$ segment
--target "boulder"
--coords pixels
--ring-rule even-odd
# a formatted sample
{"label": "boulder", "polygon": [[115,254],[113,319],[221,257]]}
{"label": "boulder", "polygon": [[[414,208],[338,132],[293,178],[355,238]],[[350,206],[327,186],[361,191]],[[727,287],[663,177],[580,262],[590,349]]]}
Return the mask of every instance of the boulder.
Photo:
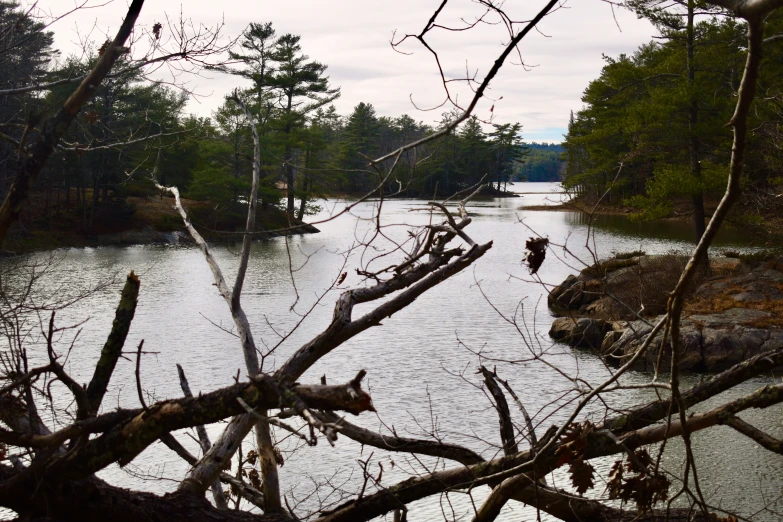
{"label": "boulder", "polygon": [[732,296],[732,300],[733,299],[738,302],[745,302],[762,301],[766,298],[765,294],[760,291],[754,290],[750,290],[752,291],[741,292]]}
{"label": "boulder", "polygon": [[604,354],[611,353],[611,349],[614,344],[622,337],[623,333],[622,331],[618,331],[613,329],[606,333],[602,342],[601,347],[601,353]]}
{"label": "boulder", "polygon": [[769,337],[761,347],[761,352],[764,352],[772,350],[779,349],[783,346],[783,330],[775,329],[777,330],[769,330]]}
{"label": "boulder", "polygon": [[738,332],[737,336],[742,347],[745,359],[749,358],[764,352],[763,347],[770,337],[770,330],[751,328],[742,328],[740,332]]}
{"label": "boulder", "polygon": [[738,337],[733,330],[727,329],[705,329],[703,339],[703,362],[704,366],[707,371],[716,372],[722,371],[743,360],[744,356],[744,348]]}
{"label": "boulder", "polygon": [[605,322],[599,319],[581,318],[576,319],[572,318],[564,317],[555,320],[549,332],[551,338],[569,345],[573,347],[588,348],[598,351],[601,347],[605,335],[611,327]]}
{"label": "boulder", "polygon": [[725,274],[732,274],[737,272],[741,265],[741,261],[739,258],[719,257],[710,258],[709,262],[710,266],[710,270],[714,273]]}
{"label": "boulder", "polygon": [[[605,353],[613,355],[615,361],[621,361],[626,360],[635,354],[647,340],[652,329],[650,325],[640,320],[629,324],[628,328],[623,332],[619,340],[612,345]],[[682,349],[680,368],[684,370],[698,371],[703,367],[702,348],[702,334],[696,325],[684,323],[681,328],[680,337]],[[662,340],[664,331],[660,331],[651,341],[644,355],[638,359],[633,368],[640,371],[655,371],[661,349],[664,351],[661,360],[661,370],[669,371],[671,364],[671,344],[669,340],[664,344]],[[662,317],[658,317],[649,322],[655,325]]]}

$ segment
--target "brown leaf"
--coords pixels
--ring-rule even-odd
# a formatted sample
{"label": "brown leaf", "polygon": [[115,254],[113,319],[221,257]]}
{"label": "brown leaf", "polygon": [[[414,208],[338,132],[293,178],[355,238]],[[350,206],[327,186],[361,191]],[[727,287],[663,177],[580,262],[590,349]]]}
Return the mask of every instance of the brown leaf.
{"label": "brown leaf", "polygon": [[261,488],[261,481],[260,476],[257,470],[254,468],[248,472],[248,478],[251,483],[253,487],[260,490]]}
{"label": "brown leaf", "polygon": [[623,463],[622,459],[616,461],[611,468],[608,481],[607,480],[606,490],[610,499],[615,499],[619,497],[622,491],[623,479]]}
{"label": "brown leaf", "polygon": [[100,47],[98,50],[98,55],[103,55],[106,50],[111,46],[112,42],[111,40],[107,39]]}
{"label": "brown leaf", "polygon": [[[656,503],[667,500],[670,483],[669,479],[662,473],[652,470],[652,460],[648,452],[643,449],[634,451],[638,461],[647,468],[641,470],[635,462],[618,460],[612,466],[606,488],[610,499],[620,499],[624,502],[634,501],[638,510],[642,512],[651,509]],[[626,470],[630,475],[624,475],[624,470]]]}
{"label": "brown leaf", "polygon": [[580,459],[578,460],[574,460],[570,465],[569,470],[573,487],[574,487],[579,495],[583,495],[589,489],[594,488],[594,467],[589,463]]}
{"label": "brown leaf", "polygon": [[282,454],[278,448],[274,447],[273,449],[276,462],[278,466],[283,467],[284,465],[284,459]]}
{"label": "brown leaf", "polygon": [[531,238],[526,243],[526,253],[523,262],[526,262],[530,268],[531,274],[535,274],[543,263],[546,255],[546,251],[549,241],[547,238]]}
{"label": "brown leaf", "polygon": [[581,423],[573,423],[565,429],[560,439],[561,444],[556,451],[555,454],[558,458],[556,465],[558,467],[567,463],[571,463],[573,460],[582,458],[586,442],[587,435],[593,430],[593,425],[588,421]]}

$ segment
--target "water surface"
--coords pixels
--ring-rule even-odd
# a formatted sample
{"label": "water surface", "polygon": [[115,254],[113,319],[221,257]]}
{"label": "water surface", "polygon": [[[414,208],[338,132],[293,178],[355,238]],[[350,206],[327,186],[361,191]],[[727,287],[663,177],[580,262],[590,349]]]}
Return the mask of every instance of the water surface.
{"label": "water surface", "polygon": [[[475,372],[479,361],[476,351],[499,360],[488,362],[513,386],[543,433],[550,424],[562,422],[568,409],[558,410],[572,384],[552,369],[536,361],[517,364],[502,362],[530,358],[528,347],[551,350],[546,359],[564,372],[597,384],[611,373],[596,356],[552,344],[547,335],[552,318],[546,307],[546,285],[557,284],[596,256],[641,249],[652,254],[691,247],[688,235],[637,231],[613,218],[597,222],[592,253],[586,247],[587,224],[579,213],[517,210],[521,206],[556,202],[562,195],[533,194],[559,191],[558,184],[515,184],[522,197],[473,202],[468,206],[474,222],[466,230],[476,242],[494,241],[492,249],[473,266],[417,299],[411,306],[341,346],[306,373],[300,381],[314,384],[325,374],[330,384],[348,381],[362,368],[368,371],[367,383],[379,415],[364,414],[351,420],[370,429],[393,427],[400,434],[425,438],[435,436],[471,447],[488,458],[498,455],[497,418]],[[230,332],[233,322],[200,252],[190,244],[89,248],[60,251],[57,268],[37,287],[42,299],[62,289],[84,288],[117,275],[120,281],[58,314],[58,325],[87,321],[74,345],[67,369],[80,383],[88,380],[109,331],[124,275],[132,268],[142,280],[138,309],[125,348],[132,351],[143,338],[149,354],[142,361],[143,386],[150,401],[181,396],[175,364],[182,363],[195,394],[233,383],[236,374],[246,375],[238,341]],[[273,348],[310,311],[306,320],[263,363],[269,371],[329,324],[338,290],[329,288],[342,271],[348,273],[343,288],[362,283],[355,270],[391,250],[391,242],[381,239],[376,250],[346,252],[374,232],[372,217],[378,202],[366,202],[349,214],[319,226],[322,233],[255,243],[242,299],[258,345]],[[694,436],[702,488],[711,501],[750,514],[780,494],[783,458],[767,452],[725,427]],[[384,463],[384,485],[445,464],[361,447],[341,437],[334,449],[323,443],[314,448],[302,447],[289,437],[282,445],[286,464],[279,470],[284,491],[301,499],[319,482],[357,484],[361,477],[356,458]],[[114,466],[100,475],[125,487],[161,492],[173,489],[188,467],[162,444],[154,444],[124,470]],[[454,492],[448,496],[422,501],[412,505],[409,520],[470,520],[473,513],[469,496]],[[119,362],[103,408],[137,407],[133,356]],[[395,200],[383,202],[384,224],[424,224],[430,219],[424,201]],[[537,233],[568,249],[554,248],[535,279],[521,263],[526,239]],[[769,412],[742,414],[775,437],[783,435],[779,407]],[[231,282],[236,268],[238,245],[215,245],[213,251]],[[625,407],[652,399],[650,391],[634,390],[612,395],[612,407]],[[533,512],[513,502],[505,508],[500,520],[536,520]],[[679,473],[683,450],[674,442],[663,464],[674,473]],[[596,495],[601,493],[612,459],[597,463]],[[723,395],[721,399],[747,393],[765,382],[759,379]],[[388,237],[401,242],[407,237],[405,227],[383,228]],[[346,204],[340,201],[328,201],[315,221]],[[400,260],[390,255],[368,265],[377,269]],[[177,438],[195,453],[197,445],[183,432]],[[566,478],[556,473],[549,482],[565,488]],[[475,503],[486,497],[486,487],[472,493]],[[642,382],[645,376],[631,373],[625,382]],[[735,236],[728,235],[723,245],[739,246]],[[367,303],[354,310],[354,318],[371,308]],[[500,316],[516,317],[520,331]],[[775,520],[768,515],[758,515],[755,520]],[[220,427],[211,427],[210,434],[216,438]],[[59,346],[71,342],[67,333]]]}

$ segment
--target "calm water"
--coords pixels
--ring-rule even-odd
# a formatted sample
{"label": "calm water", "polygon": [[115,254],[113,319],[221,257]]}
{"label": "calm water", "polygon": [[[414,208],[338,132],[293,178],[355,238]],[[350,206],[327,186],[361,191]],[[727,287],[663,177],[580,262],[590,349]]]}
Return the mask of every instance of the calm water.
{"label": "calm water", "polygon": [[[322,374],[332,383],[344,382],[364,368],[379,416],[366,414],[350,420],[374,430],[393,425],[398,433],[427,438],[433,431],[448,441],[465,444],[489,458],[498,454],[497,419],[475,373],[479,358],[471,351],[506,360],[527,358],[527,345],[551,347],[547,334],[552,319],[546,307],[546,288],[532,279],[520,262],[531,229],[557,243],[567,243],[573,254],[590,259],[584,246],[587,228],[581,215],[568,212],[519,211],[519,206],[557,202],[559,195],[526,194],[522,197],[472,203],[469,208],[474,220],[467,231],[477,242],[494,241],[494,247],[474,266],[427,293],[408,308],[340,347],[303,376],[301,382],[317,382]],[[143,384],[153,400],[181,396],[175,364],[182,363],[195,393],[227,385],[244,365],[237,339],[219,328],[234,325],[200,252],[190,245],[81,248],[58,252],[59,266],[36,289],[43,300],[61,288],[83,288],[134,269],[142,281],[139,305],[125,348],[131,350],[144,338],[145,349],[157,353],[142,360]],[[319,226],[321,233],[283,240],[255,243],[242,299],[258,344],[275,345],[311,307],[313,312],[265,364],[270,370],[328,325],[338,290],[330,290],[317,306],[313,304],[343,270],[349,272],[344,286],[360,282],[354,269],[390,248],[382,242],[374,253],[355,251],[345,260],[346,249],[366,236],[375,203],[366,203],[349,215]],[[749,515],[781,494],[783,458],[768,453],[725,427],[694,436],[702,488],[711,501]],[[366,458],[372,451],[341,438],[335,447],[298,448],[290,438],[283,442],[286,461],[280,472],[284,490],[301,498],[328,477],[334,483],[358,483],[357,458]],[[119,282],[58,314],[58,326],[89,319],[75,343],[68,370],[81,382],[88,380],[110,327],[121,286]],[[498,373],[509,381],[543,430],[563,420],[559,398],[571,384],[542,363],[497,364]],[[105,479],[133,488],[162,492],[175,488],[187,466],[165,447],[156,443],[125,469],[111,468],[100,473]],[[689,247],[689,233],[642,229],[615,219],[597,222],[595,243],[601,256],[642,248],[650,254]],[[457,493],[416,503],[410,511],[410,520],[470,520],[473,513],[469,496]],[[596,357],[557,345],[548,359],[563,370],[596,384],[610,374]],[[133,360],[120,360],[103,407],[137,407]],[[375,450],[372,461],[384,463],[386,486],[436,463]],[[420,224],[428,220],[422,201],[397,200],[383,203],[384,222]],[[561,259],[548,258],[539,272],[542,282],[556,284],[582,265],[555,248]],[[742,415],[775,436],[783,435],[780,410]],[[214,252],[230,280],[237,264],[237,247],[214,247]],[[651,399],[647,391],[627,391],[612,398],[615,407],[628,406]],[[532,511],[512,502],[503,511],[502,520],[536,520]],[[680,471],[683,450],[675,442],[664,463],[674,474]],[[516,184],[519,192],[557,192],[557,184]],[[611,460],[597,464],[596,494],[601,493]],[[487,302],[509,317],[515,313],[528,338],[524,339]],[[762,384],[756,381],[731,392],[730,397],[745,394]],[[345,204],[332,200],[314,221]],[[195,453],[197,445],[183,432],[177,438]],[[391,238],[405,238],[403,227],[385,229]],[[486,496],[486,487],[472,493],[476,503]],[[291,254],[296,290],[291,282],[287,249]],[[566,486],[566,479],[558,473],[552,479],[557,486]],[[631,373],[626,381],[639,383],[645,377]],[[738,239],[729,234],[722,240],[729,246]],[[365,304],[353,313],[355,318],[369,308]],[[375,269],[393,261],[383,257]],[[759,514],[756,520],[775,520]],[[220,427],[210,429],[215,438]]]}

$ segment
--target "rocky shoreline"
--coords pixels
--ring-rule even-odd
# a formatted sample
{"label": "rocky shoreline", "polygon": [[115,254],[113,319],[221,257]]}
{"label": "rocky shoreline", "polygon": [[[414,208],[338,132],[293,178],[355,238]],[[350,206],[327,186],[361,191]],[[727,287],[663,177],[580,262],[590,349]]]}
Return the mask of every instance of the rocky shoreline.
{"label": "rocky shoreline", "polygon": [[[584,270],[577,276],[570,276],[550,293],[548,300],[550,307],[558,317],[553,323],[549,333],[551,338],[574,347],[591,350],[613,364],[621,364],[633,355],[645,340],[665,310],[665,300],[687,258],[680,256],[648,256],[641,255],[606,260]],[[710,269],[702,271],[691,292],[683,316],[680,335],[683,353],[680,369],[693,372],[718,372],[758,354],[783,347],[783,257],[749,265],[733,258],[715,258],[710,261]],[[671,347],[668,341],[662,346],[663,332],[659,332],[633,369],[641,371],[654,371],[660,357],[662,371],[669,370]]]}

